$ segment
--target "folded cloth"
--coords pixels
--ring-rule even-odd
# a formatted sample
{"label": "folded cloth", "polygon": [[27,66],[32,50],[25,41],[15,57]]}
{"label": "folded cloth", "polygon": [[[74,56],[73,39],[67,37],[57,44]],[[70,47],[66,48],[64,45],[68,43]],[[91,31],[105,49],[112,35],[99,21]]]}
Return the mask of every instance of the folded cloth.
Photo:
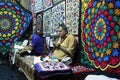
{"label": "folded cloth", "polygon": [[70,65],[72,63],[72,59],[69,57],[67,57],[63,59],[62,58],[61,62],[67,65]]}
{"label": "folded cloth", "polygon": [[70,66],[65,65],[64,63],[51,61],[52,62],[40,62],[35,64],[34,66],[36,70],[40,75],[41,78],[45,78],[57,75],[71,75],[72,74],[72,70],[71,70]]}
{"label": "folded cloth", "polygon": [[26,52],[28,52],[28,54],[30,50],[31,52],[31,47],[27,46],[23,47],[25,48],[19,50],[19,52],[20,54]]}

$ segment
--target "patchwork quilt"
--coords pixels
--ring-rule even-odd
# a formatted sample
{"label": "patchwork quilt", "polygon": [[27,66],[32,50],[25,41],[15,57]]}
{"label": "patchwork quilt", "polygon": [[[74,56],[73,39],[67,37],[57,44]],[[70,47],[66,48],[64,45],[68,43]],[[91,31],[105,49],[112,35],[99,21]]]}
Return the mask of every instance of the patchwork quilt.
{"label": "patchwork quilt", "polygon": [[40,62],[35,64],[34,66],[36,70],[40,75],[41,78],[45,78],[57,75],[70,75],[71,74],[71,70],[70,66],[65,65],[65,64],[60,62],[56,62],[52,61],[53,62]]}

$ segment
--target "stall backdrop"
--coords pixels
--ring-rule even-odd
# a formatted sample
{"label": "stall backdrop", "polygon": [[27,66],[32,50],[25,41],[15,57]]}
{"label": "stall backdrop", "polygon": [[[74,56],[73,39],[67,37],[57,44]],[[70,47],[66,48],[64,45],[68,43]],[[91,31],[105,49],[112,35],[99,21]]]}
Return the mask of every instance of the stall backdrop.
{"label": "stall backdrop", "polygon": [[31,13],[22,7],[19,3],[14,0],[0,0],[0,55],[4,55],[9,51],[10,45],[18,40],[27,28],[28,27],[30,23],[32,18]]}
{"label": "stall backdrop", "polygon": [[[58,24],[62,22],[65,23],[68,28],[70,33],[78,36],[80,45],[79,44],[80,48],[79,56],[80,54],[79,60],[81,65],[85,65],[87,67],[92,67],[98,70],[103,71],[107,71],[112,73],[116,73],[120,75],[120,4],[120,0],[33,0],[33,4],[37,4],[37,1],[44,3],[33,7],[34,14],[38,16],[39,13],[43,12],[42,16],[43,20],[43,34],[45,35],[49,34],[52,35],[56,35],[57,31]],[[32,18],[30,13],[26,10],[19,4],[15,1],[13,0],[3,1],[5,0],[0,0],[0,48],[0,52],[1,54],[5,54],[9,49],[9,47],[12,43],[16,42],[26,29],[29,26],[31,18]]]}

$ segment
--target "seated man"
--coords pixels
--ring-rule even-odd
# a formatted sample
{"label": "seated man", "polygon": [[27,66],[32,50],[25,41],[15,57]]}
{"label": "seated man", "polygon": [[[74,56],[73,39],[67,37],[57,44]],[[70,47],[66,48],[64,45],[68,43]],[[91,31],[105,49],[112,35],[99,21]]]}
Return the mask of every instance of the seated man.
{"label": "seated man", "polygon": [[72,62],[71,60],[72,60],[77,48],[77,41],[75,37],[71,34],[69,34],[67,29],[65,25],[64,24],[60,24],[58,28],[58,32],[59,36],[58,42],[53,42],[53,44],[55,48],[54,52],[53,53],[52,58],[53,56],[56,57],[59,61],[63,62],[67,62],[66,61],[70,60],[70,62],[71,63],[68,62],[67,64],[73,63]]}
{"label": "seated man", "polygon": [[[36,55],[37,56],[43,55],[43,47],[44,47],[43,38],[40,36],[40,31],[38,30],[35,31],[35,34],[33,34],[30,36],[30,39],[31,39],[31,45],[25,46],[25,48],[21,51],[21,56],[28,55],[29,54],[29,55]],[[30,53],[24,52],[24,51],[30,50],[31,51]],[[23,51],[23,52],[22,51]]]}

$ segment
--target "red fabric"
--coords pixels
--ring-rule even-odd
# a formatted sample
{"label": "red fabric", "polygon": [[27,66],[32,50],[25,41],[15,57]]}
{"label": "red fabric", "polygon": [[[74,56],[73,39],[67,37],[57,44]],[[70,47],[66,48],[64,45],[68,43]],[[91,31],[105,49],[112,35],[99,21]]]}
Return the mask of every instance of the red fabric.
{"label": "red fabric", "polygon": [[73,74],[79,74],[83,73],[88,74],[91,72],[95,72],[96,71],[92,68],[88,68],[84,66],[78,65],[80,64],[74,64],[76,65],[72,65],[72,68],[71,66]]}
{"label": "red fabric", "polygon": [[109,68],[105,71],[110,73],[117,74],[119,77],[120,75],[120,65],[119,67],[114,69],[113,68]]}

